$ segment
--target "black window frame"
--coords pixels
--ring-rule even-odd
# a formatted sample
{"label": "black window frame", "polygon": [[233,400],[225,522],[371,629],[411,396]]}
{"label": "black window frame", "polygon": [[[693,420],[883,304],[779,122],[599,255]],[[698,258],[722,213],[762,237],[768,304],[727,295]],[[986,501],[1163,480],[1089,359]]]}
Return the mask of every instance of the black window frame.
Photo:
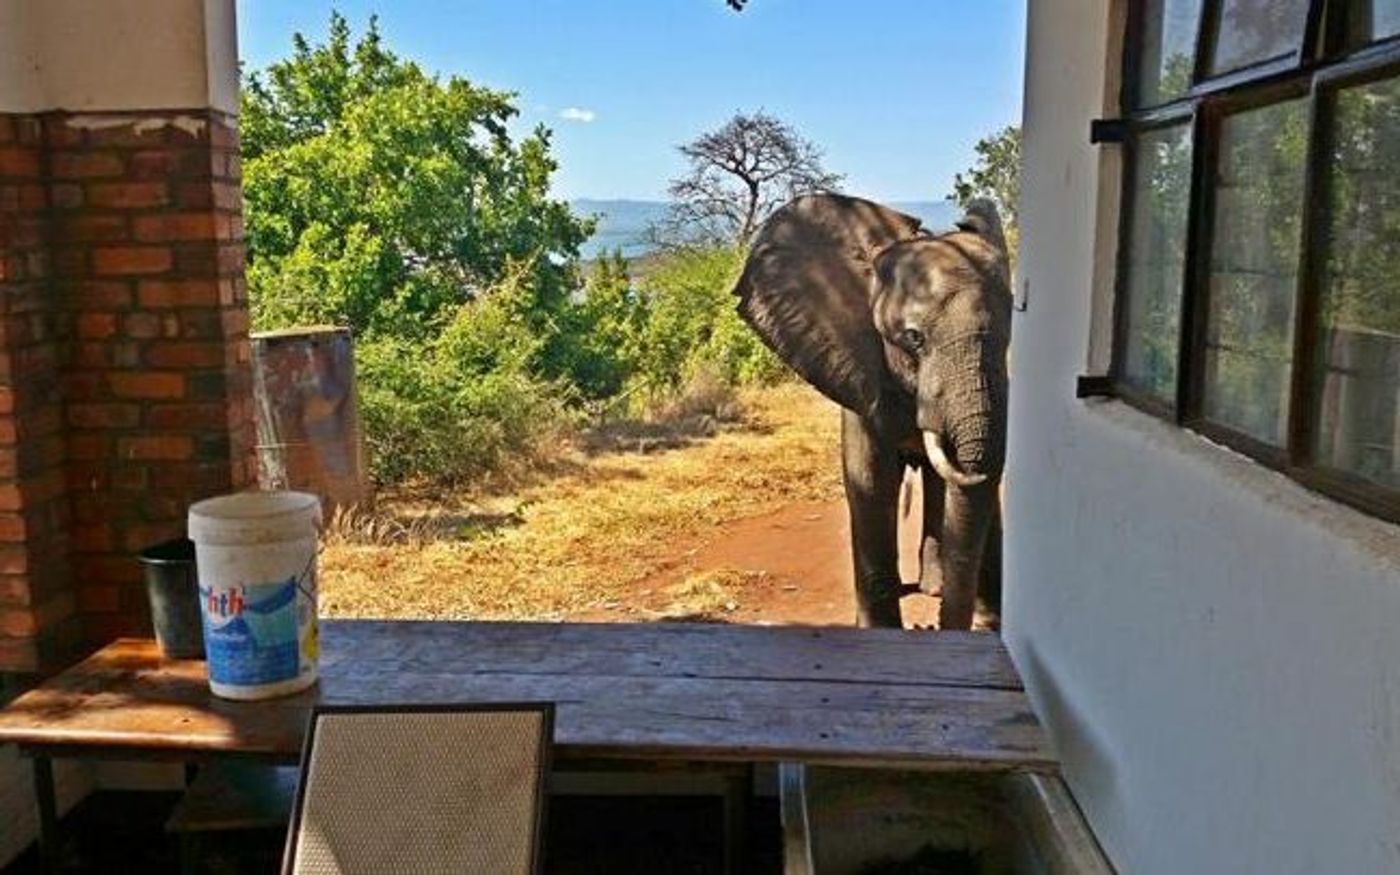
{"label": "black window frame", "polygon": [[[1312,458],[1315,433],[1316,360],[1326,261],[1322,247],[1328,215],[1327,174],[1323,172],[1333,133],[1333,110],[1337,93],[1345,88],[1400,76],[1400,33],[1350,50],[1346,45],[1348,0],[1310,0],[1302,43],[1295,52],[1210,77],[1208,52],[1224,0],[1203,0],[1197,27],[1192,85],[1184,94],[1156,106],[1138,107],[1146,1],[1129,0],[1120,94],[1124,131],[1110,379],[1115,395],[1136,408],[1207,437],[1284,474],[1311,489],[1390,522],[1400,522],[1400,491],[1340,470],[1318,465]],[[1282,448],[1205,418],[1202,411],[1212,233],[1215,219],[1213,183],[1222,119],[1232,114],[1293,99],[1307,99],[1309,125],[1302,194],[1303,216],[1300,233],[1287,422]],[[1175,394],[1170,404],[1136,389],[1124,378],[1124,354],[1129,328],[1129,277],[1137,142],[1142,133],[1182,123],[1189,124],[1192,146],[1189,201],[1180,301]]]}

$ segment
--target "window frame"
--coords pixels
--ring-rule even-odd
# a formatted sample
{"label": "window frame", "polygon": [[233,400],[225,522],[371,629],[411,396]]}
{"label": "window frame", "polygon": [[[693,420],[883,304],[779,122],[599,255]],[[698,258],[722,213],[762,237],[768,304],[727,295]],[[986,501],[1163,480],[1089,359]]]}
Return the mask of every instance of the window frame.
{"label": "window frame", "polygon": [[[1315,405],[1320,306],[1326,278],[1325,237],[1329,196],[1325,157],[1331,147],[1336,96],[1342,89],[1400,76],[1400,33],[1347,51],[1347,0],[1311,0],[1301,46],[1293,53],[1207,78],[1212,37],[1224,0],[1203,0],[1197,27],[1192,85],[1186,93],[1156,106],[1138,107],[1146,2],[1130,3],[1122,63],[1123,78],[1119,96],[1125,132],[1119,209],[1111,359],[1108,374],[1115,395],[1140,410],[1200,434],[1280,472],[1311,489],[1390,522],[1400,522],[1400,491],[1315,462],[1313,448],[1317,427]],[[1210,256],[1215,219],[1214,177],[1223,119],[1232,114],[1294,99],[1308,100],[1308,149],[1305,159],[1293,330],[1287,421],[1283,445],[1278,447],[1205,417],[1202,411],[1205,383],[1205,334],[1209,309]],[[1134,388],[1125,378],[1123,361],[1129,329],[1129,278],[1138,141],[1143,133],[1186,122],[1193,147],[1180,301],[1175,395],[1170,404]]]}

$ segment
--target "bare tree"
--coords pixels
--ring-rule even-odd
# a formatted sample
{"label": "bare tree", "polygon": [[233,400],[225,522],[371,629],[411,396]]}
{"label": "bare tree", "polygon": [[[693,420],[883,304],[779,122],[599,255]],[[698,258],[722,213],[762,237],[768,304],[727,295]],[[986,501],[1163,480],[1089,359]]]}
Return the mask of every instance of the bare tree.
{"label": "bare tree", "polygon": [[842,177],[823,168],[821,151],[786,124],[760,111],[751,115],[737,114],[719,129],[703,135],[679,149],[690,163],[690,170],[668,187],[672,203],[667,219],[653,236],[667,242],[747,243],[764,219],[785,202],[802,194],[837,190]]}

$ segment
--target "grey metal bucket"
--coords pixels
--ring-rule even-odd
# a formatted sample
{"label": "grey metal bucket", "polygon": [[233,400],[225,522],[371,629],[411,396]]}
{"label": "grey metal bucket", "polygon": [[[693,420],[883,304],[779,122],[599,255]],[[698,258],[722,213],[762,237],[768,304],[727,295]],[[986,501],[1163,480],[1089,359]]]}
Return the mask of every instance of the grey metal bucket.
{"label": "grey metal bucket", "polygon": [[156,640],[164,657],[175,659],[203,658],[204,654],[202,620],[198,598],[194,542],[185,537],[151,546],[141,552],[138,558],[142,565]]}

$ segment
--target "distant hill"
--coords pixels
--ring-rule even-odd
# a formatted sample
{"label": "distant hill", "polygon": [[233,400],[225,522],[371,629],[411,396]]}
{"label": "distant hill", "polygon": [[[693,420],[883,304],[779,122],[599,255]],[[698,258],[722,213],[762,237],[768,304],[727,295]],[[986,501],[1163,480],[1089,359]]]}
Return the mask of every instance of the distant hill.
{"label": "distant hill", "polygon": [[[597,231],[581,248],[583,258],[591,260],[605,251],[620,248],[626,257],[637,257],[647,254],[650,248],[643,240],[644,230],[664,217],[668,205],[661,201],[616,199],[574,199],[570,204],[578,215],[597,215],[599,219]],[[949,201],[889,201],[888,206],[921,219],[926,227],[937,230],[951,227],[958,214],[956,205]]]}

